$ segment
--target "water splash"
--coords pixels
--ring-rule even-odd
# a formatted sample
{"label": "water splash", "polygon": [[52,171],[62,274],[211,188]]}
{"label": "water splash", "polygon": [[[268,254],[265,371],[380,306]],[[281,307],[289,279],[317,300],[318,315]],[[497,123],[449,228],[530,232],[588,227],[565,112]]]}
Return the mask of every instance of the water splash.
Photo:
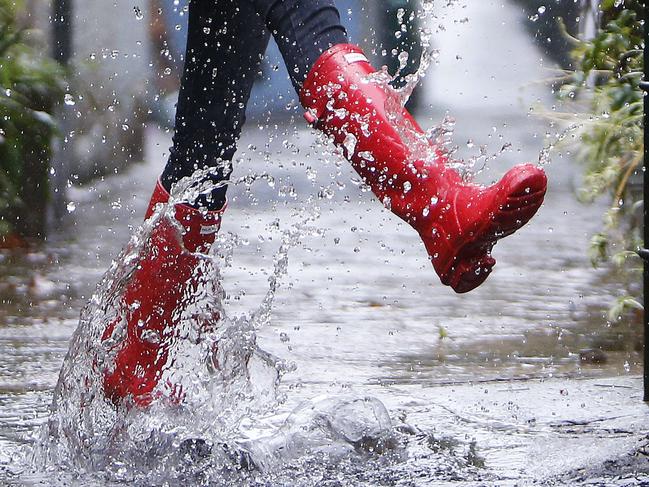
{"label": "water splash", "polygon": [[[396,122],[394,126],[407,147],[409,148],[410,162],[421,160],[427,161],[444,159],[444,164],[460,173],[465,181],[470,182],[479,174],[487,168],[490,161],[496,160],[511,149],[512,143],[504,143],[498,151],[489,154],[486,146],[482,145],[478,147],[478,153],[466,159],[461,158],[457,155],[459,148],[454,139],[456,122],[454,118],[448,114],[437,124],[422,133],[406,120],[403,119],[403,112],[414,88],[421,78],[418,70],[414,75],[409,75],[414,85],[394,88],[392,84],[399,74],[391,75],[385,66],[368,77],[368,82],[379,85],[387,95],[385,107],[388,118]],[[431,61],[421,61],[421,66],[428,67]],[[474,144],[470,141],[467,145],[470,149]],[[348,153],[350,144],[344,143]],[[402,67],[406,66],[402,61]]]}
{"label": "water splash", "polygon": [[391,419],[384,405],[377,399],[372,397],[342,396],[320,396],[300,404],[287,418],[279,429],[270,435],[260,436],[244,444],[260,467],[265,471],[271,471],[274,465],[285,464],[303,455],[325,455],[329,461],[336,461],[356,451],[379,452],[395,447]]}
{"label": "water splash", "polygon": [[[173,223],[180,235],[181,229],[174,217],[176,203],[194,201],[214,188],[206,178],[211,169],[199,171],[175,185],[168,203],[157,205],[153,215],[138,228],[123,251],[106,272],[81,316],[56,386],[49,420],[41,432],[32,459],[40,467],[56,466],[75,472],[99,472],[113,480],[135,482],[144,479],[179,479],[190,472],[193,476],[208,466],[210,478],[222,479],[249,470],[269,469],[287,456],[269,452],[269,440],[250,441],[250,432],[263,416],[273,415],[284,399],[278,390],[280,378],[293,367],[259,348],[255,332],[270,323],[273,301],[288,267],[288,253],[306,237],[320,231],[312,225],[318,216],[318,207],[312,203],[305,205],[297,222],[280,231],[280,245],[273,259],[274,267],[268,279],[268,288],[257,308],[247,315],[231,317],[225,304],[220,265],[231,265],[233,252],[243,242],[236,234],[220,234],[208,255],[198,255],[198,267],[194,274],[195,288],[183,304],[176,327],[179,338],[171,349],[159,384],[172,384],[183,391],[181,404],[163,395],[148,408],[117,408],[104,396],[102,376],[115,365],[115,351],[126,337],[126,324],[122,314],[122,301],[125,290],[146,249],[152,231],[163,219]],[[348,428],[358,428],[352,418],[345,428],[332,419],[332,433],[320,440],[335,438],[344,443],[355,435]],[[250,185],[257,181],[270,181],[268,174],[258,174],[228,183]],[[278,444],[280,437],[294,437],[298,427],[285,426],[281,433],[273,434],[271,443]],[[328,405],[332,418],[351,403],[332,401]],[[104,330],[112,323],[118,323],[109,340],[103,339]],[[389,424],[383,418],[378,429]]]}
{"label": "water splash", "polygon": [[[387,93],[386,112],[394,120],[403,118],[403,110],[415,89],[425,77],[431,65],[438,62],[440,50],[432,47],[432,41],[435,31],[446,31],[445,23],[450,22],[450,17],[460,9],[466,8],[466,2],[459,0],[450,0],[441,6],[431,0],[423,0],[416,14],[422,25],[419,30],[421,50],[418,68],[415,72],[402,76],[409,64],[409,52],[394,53],[399,61],[397,71],[391,75],[385,66],[369,77],[368,81],[379,85]],[[441,121],[427,130],[425,136],[407,123],[395,124],[395,128],[411,150],[410,160],[431,160],[443,157],[447,166],[456,170],[466,182],[470,182],[488,168],[490,162],[497,160],[512,149],[512,143],[504,142],[499,149],[490,153],[486,145],[477,145],[477,153],[466,158],[459,157],[459,147],[454,141],[456,121],[448,112]],[[555,150],[557,144],[576,128],[570,127],[556,136],[557,141],[540,150],[538,164],[542,166],[548,164],[551,159],[551,152]],[[397,12],[397,20],[402,26],[404,13],[400,8]],[[406,80],[402,87],[396,88],[394,82],[398,79]],[[476,145],[470,140],[466,147],[471,149]],[[468,17],[458,22],[468,22]]]}
{"label": "water splash", "polygon": [[[258,348],[256,332],[270,322],[273,300],[288,266],[288,252],[313,230],[310,225],[317,216],[317,207],[308,203],[302,221],[283,231],[265,296],[255,310],[247,316],[231,317],[226,309],[219,265],[230,261],[233,250],[242,244],[236,235],[220,235],[208,256],[199,256],[196,291],[185,305],[178,324],[181,339],[171,351],[161,382],[181,385],[185,399],[179,404],[161,399],[145,410],[136,408],[117,410],[105,397],[102,387],[103,372],[114,366],[113,351],[125,336],[125,324],[120,310],[123,293],[146,247],[153,228],[163,220],[173,223],[179,233],[183,231],[174,218],[174,204],[195,202],[200,196],[209,196],[215,187],[208,176],[219,167],[197,171],[192,177],[183,179],[172,189],[169,203],[157,206],[153,215],[138,229],[118,258],[113,262],[81,316],[55,390],[52,412],[35,451],[34,460],[41,465],[56,465],[75,472],[100,472],[117,481],[162,483],[171,479],[199,478],[206,482],[240,477],[251,471],[269,471],[298,457],[311,459],[323,456],[335,460],[355,453],[381,451],[394,447],[392,422],[385,408],[377,399],[362,397],[320,398],[301,404],[279,427],[261,428],[263,419],[275,415],[283,399],[277,388],[282,375],[291,369],[290,365]],[[469,174],[478,161],[489,160],[485,150],[469,162],[452,160],[454,119],[447,117],[436,127],[423,134],[406,125],[400,134],[418,157],[433,158],[438,150],[446,151],[453,165]],[[418,71],[407,76],[405,86],[396,90],[389,85],[395,77],[381,69],[369,81],[382,85],[388,94],[386,109],[390,116],[398,116],[436,55],[429,48],[430,31],[421,37],[424,48]],[[265,172],[218,184],[251,185],[260,180],[273,187],[275,178]],[[119,323],[109,343],[101,338],[107,325],[115,322]],[[350,154],[356,150],[356,141],[349,139],[344,147]],[[400,70],[404,70],[409,58],[399,54]]]}
{"label": "water splash", "polygon": [[570,136],[574,136],[576,132],[583,128],[583,123],[574,123],[569,125],[556,134],[554,136],[554,140],[549,143],[540,151],[539,155],[538,164],[541,166],[549,165],[552,161],[552,153],[562,144],[564,140]]}

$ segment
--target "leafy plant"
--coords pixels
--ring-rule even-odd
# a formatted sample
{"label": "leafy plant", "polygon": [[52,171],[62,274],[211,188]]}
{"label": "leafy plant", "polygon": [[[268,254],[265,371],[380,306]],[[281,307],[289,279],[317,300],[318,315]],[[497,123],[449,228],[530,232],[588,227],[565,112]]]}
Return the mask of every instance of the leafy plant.
{"label": "leafy plant", "polygon": [[579,196],[588,202],[606,193],[611,199],[611,206],[604,216],[603,227],[591,240],[591,257],[594,265],[610,261],[620,273],[626,288],[626,296],[620,297],[610,309],[610,317],[616,319],[627,311],[641,307],[641,300],[631,297],[641,293],[639,274],[642,263],[635,252],[642,244],[642,195],[641,188],[643,157],[643,94],[638,85],[643,75],[643,34],[644,10],[637,0],[603,0],[600,5],[602,24],[595,36],[588,40],[571,38],[573,44],[572,57],[576,70],[570,75],[570,81],[561,87],[559,95],[571,105],[581,104],[584,109],[580,118],[580,135],[576,153],[586,166],[584,181]]}
{"label": "leafy plant", "polygon": [[20,3],[9,0],[0,0],[0,244],[11,232],[34,236],[42,233],[44,205],[48,192],[48,182],[47,168],[50,155],[52,139],[56,131],[56,125],[51,115],[55,102],[63,97],[65,88],[63,68],[42,54],[43,50],[29,41],[31,31],[19,24],[17,14]]}

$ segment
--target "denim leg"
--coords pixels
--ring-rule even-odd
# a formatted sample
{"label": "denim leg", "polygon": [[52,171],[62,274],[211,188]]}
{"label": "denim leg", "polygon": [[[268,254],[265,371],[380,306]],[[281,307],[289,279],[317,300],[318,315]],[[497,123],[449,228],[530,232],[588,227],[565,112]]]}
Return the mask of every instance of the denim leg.
{"label": "denim leg", "polygon": [[[169,159],[161,178],[163,185],[168,191],[174,183],[201,168],[218,167],[209,177],[215,184],[228,179],[232,170],[231,163],[245,118],[245,109],[271,33],[278,44],[295,88],[298,93],[309,71],[322,52],[334,45],[347,42],[347,35],[333,0],[190,0],[187,49],[176,116],[175,131]],[[224,205],[227,186],[222,186],[193,204],[211,209],[219,209]]]}
{"label": "denim leg", "polygon": [[298,93],[312,66],[326,49],[337,44],[348,42],[346,30],[341,24],[339,13],[333,0],[247,0],[253,3],[256,10],[268,27],[279,47],[293,84]]}
{"label": "denim leg", "polygon": [[[173,141],[169,159],[161,177],[162,184],[167,190],[183,177],[190,176],[197,168],[218,167],[208,178],[215,183],[228,179],[232,170],[231,163],[245,118],[246,105],[268,43],[270,35],[261,17],[247,0],[191,0],[189,6],[189,21],[185,63],[177,108]],[[211,195],[203,196],[193,204],[211,209],[219,209],[224,205],[227,186],[214,189]]]}

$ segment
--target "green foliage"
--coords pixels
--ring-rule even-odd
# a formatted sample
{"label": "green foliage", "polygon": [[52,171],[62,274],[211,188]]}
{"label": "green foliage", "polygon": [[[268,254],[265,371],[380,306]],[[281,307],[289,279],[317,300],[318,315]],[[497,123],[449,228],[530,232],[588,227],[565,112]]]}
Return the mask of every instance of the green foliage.
{"label": "green foliage", "polygon": [[[591,239],[591,255],[594,265],[609,261],[619,270],[627,289],[627,294],[641,294],[637,286],[641,262],[635,252],[642,244],[642,199],[641,188],[643,157],[643,94],[639,86],[643,73],[643,10],[638,1],[603,0],[601,4],[602,26],[592,40],[574,40],[572,56],[576,69],[569,82],[560,88],[560,96],[571,104],[586,103],[586,115],[580,122],[581,130],[577,154],[586,167],[583,186],[579,194],[584,201],[591,201],[603,194],[611,196],[612,205],[604,216],[602,230]],[[626,296],[617,301],[611,309],[611,316],[618,317],[628,310],[641,306],[639,300]]]}
{"label": "green foliage", "polygon": [[[61,99],[65,89],[63,70],[57,63],[42,54],[43,46],[34,46],[28,41],[31,31],[19,25],[16,12],[17,2],[9,0],[0,0],[0,237],[14,230],[16,217],[24,211],[25,191],[37,189],[47,195],[47,165],[51,142],[57,128],[50,114],[57,99]],[[40,176],[40,180],[34,184],[26,184],[26,179]],[[35,172],[34,159],[46,170]]]}
{"label": "green foliage", "polygon": [[441,326],[438,327],[439,339],[442,340],[443,340],[449,337],[448,332],[445,327]]}
{"label": "green foliage", "polygon": [[640,302],[633,298],[629,296],[622,296],[617,299],[613,305],[609,308],[608,315],[608,319],[610,322],[614,322],[620,319],[623,315],[627,313],[631,310],[643,310],[643,306]]}

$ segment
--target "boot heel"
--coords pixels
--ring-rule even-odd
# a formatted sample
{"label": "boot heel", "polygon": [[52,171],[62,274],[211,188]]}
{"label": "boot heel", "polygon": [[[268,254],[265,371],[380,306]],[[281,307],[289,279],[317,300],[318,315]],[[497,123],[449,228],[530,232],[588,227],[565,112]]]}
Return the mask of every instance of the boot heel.
{"label": "boot heel", "polygon": [[458,258],[456,263],[452,266],[450,272],[442,281],[444,284],[448,285],[457,293],[465,293],[470,291],[477,287],[485,281],[492,271],[496,261],[493,257],[487,253],[483,253],[482,255],[478,255],[471,258]]}

